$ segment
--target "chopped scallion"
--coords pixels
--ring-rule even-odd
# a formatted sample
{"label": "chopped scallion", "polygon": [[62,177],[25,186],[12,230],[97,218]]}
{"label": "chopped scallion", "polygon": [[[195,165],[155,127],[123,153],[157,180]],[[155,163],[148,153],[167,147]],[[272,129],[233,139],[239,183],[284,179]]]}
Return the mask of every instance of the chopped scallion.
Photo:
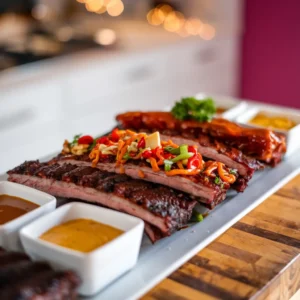
{"label": "chopped scallion", "polygon": [[171,160],[164,160],[164,170],[166,171],[170,171],[171,169],[171,167],[173,163]]}
{"label": "chopped scallion", "polygon": [[204,218],[202,214],[195,211],[193,211],[192,219],[191,220],[195,222],[200,222],[204,220]]}
{"label": "chopped scallion", "polygon": [[187,152],[182,154],[181,154],[172,159],[172,162],[176,162],[184,160],[189,158],[193,156],[195,154],[191,152]]}
{"label": "chopped scallion", "polygon": [[178,147],[179,148],[170,147],[172,146],[168,146],[164,148],[164,150],[174,155],[179,155],[180,153],[180,148]]}

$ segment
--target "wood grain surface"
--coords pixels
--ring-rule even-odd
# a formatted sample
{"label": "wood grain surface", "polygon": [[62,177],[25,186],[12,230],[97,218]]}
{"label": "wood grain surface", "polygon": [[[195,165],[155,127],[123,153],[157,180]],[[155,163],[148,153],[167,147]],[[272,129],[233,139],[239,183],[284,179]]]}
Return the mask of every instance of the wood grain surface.
{"label": "wood grain surface", "polygon": [[289,299],[300,287],[300,175],[299,175],[267,199],[259,206],[234,225],[216,240],[200,252],[145,295],[142,300],[158,299],[165,300],[188,300],[193,299],[214,300],[218,299],[231,300],[261,300],[265,299],[272,300]]}

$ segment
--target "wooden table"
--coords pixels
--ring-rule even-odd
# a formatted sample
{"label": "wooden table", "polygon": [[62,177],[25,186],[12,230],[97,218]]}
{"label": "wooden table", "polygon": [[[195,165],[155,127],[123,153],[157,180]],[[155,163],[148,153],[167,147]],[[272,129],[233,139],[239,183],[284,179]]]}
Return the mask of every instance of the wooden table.
{"label": "wooden table", "polygon": [[300,288],[300,174],[291,181],[238,222],[216,240],[200,252],[144,296],[143,300],[157,299],[166,300],[185,300],[196,299],[207,300],[222,299],[239,300],[246,299],[267,300],[288,299]]}

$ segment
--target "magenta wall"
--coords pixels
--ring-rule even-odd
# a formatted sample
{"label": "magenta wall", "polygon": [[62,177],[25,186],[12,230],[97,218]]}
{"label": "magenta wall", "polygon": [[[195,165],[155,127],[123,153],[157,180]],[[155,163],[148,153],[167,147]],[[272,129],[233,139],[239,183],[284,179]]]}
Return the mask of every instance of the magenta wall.
{"label": "magenta wall", "polygon": [[300,108],[300,0],[245,0],[245,30],[242,53],[243,53],[242,68],[241,96],[245,98]]}

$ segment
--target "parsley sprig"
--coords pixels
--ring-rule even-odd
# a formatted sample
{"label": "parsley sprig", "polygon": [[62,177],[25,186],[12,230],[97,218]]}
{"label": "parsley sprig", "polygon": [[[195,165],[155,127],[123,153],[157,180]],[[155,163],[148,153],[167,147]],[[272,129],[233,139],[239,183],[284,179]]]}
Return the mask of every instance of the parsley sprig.
{"label": "parsley sprig", "polygon": [[181,101],[177,102],[176,103],[172,109],[171,112],[174,116],[176,118],[180,120],[184,120],[193,119],[200,122],[210,121],[212,119],[216,112],[216,107],[214,102],[212,98],[208,98],[201,100],[199,100],[193,97],[188,97],[186,98],[182,98]]}

